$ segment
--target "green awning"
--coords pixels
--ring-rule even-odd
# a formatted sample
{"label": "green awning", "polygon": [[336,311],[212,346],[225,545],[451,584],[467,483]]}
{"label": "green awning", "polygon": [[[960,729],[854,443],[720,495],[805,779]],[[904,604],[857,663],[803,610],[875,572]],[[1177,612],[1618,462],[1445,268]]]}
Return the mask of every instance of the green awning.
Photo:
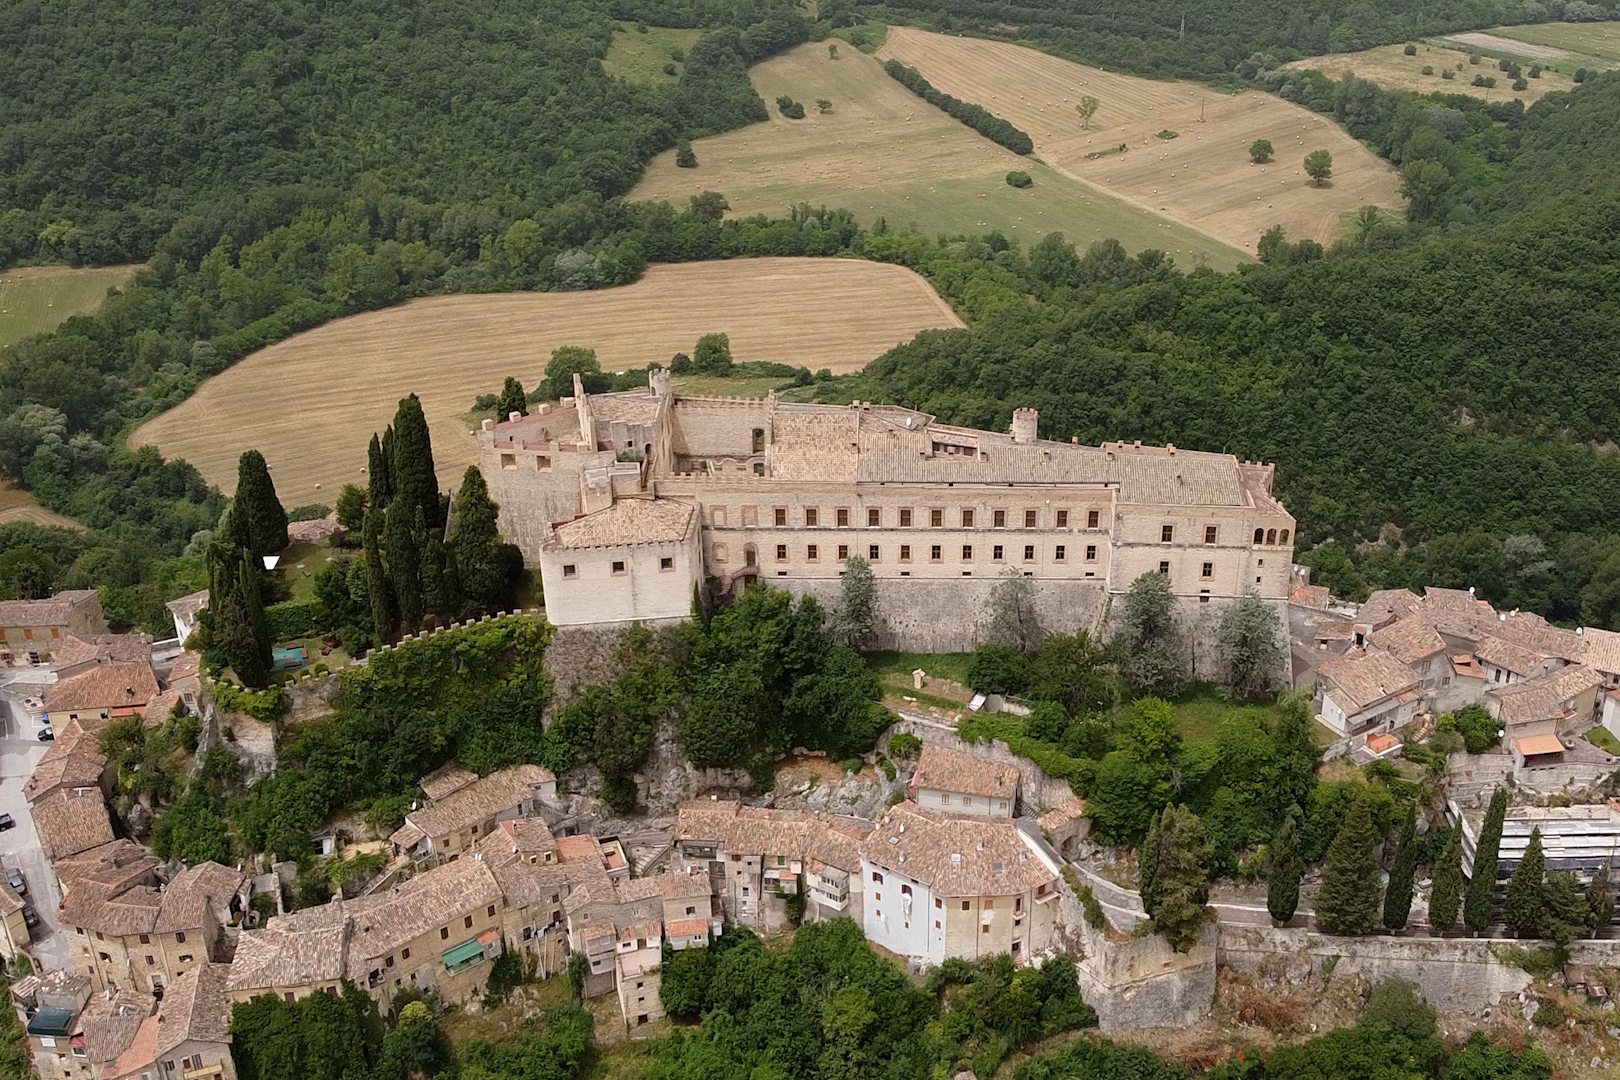
{"label": "green awning", "polygon": [[458,968],[470,966],[475,962],[484,960],[484,952],[482,946],[475,940],[471,940],[442,953],[442,959],[446,967],[453,970]]}

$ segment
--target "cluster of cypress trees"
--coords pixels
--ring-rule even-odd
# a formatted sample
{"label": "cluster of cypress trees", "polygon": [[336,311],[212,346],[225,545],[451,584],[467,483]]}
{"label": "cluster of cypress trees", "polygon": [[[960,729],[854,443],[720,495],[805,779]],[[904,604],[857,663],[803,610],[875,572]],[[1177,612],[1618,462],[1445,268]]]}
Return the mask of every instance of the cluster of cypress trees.
{"label": "cluster of cypress trees", "polygon": [[1483,822],[1473,864],[1473,870],[1463,907],[1463,920],[1467,928],[1477,933],[1487,930],[1492,921],[1498,872],[1499,850],[1508,803],[1508,791],[1499,787],[1494,792]]}
{"label": "cluster of cypress trees", "polygon": [[[390,639],[400,628],[411,633],[431,617],[448,620],[481,611],[503,610],[511,605],[511,579],[521,567],[521,556],[500,538],[496,526],[497,508],[477,467],[469,467],[452,504],[438,491],[429,430],[418,398],[414,393],[399,402],[394,421],[381,435],[373,434],[368,451],[369,483],[362,533],[366,578],[378,640]],[[521,386],[510,378],[502,399],[522,395]]]}
{"label": "cluster of cypress trees", "polygon": [[1209,899],[1209,840],[1200,819],[1185,806],[1170,805],[1154,816],[1139,855],[1139,889],[1144,909],[1152,921],[1154,930],[1164,936],[1176,952],[1187,952],[1198,941],[1207,918],[1205,909]]}
{"label": "cluster of cypress trees", "polygon": [[272,665],[273,636],[266,616],[262,557],[284,549],[288,545],[287,515],[278,498],[264,458],[258,450],[248,450],[240,456],[236,496],[221,518],[219,529],[207,549],[210,598],[205,624],[207,647],[231,667],[244,686],[257,689],[266,686]]}
{"label": "cluster of cypress trees", "polygon": [[1613,903],[1609,881],[1609,869],[1606,864],[1597,871],[1584,896],[1573,871],[1548,872],[1540,831],[1538,826],[1533,831],[1522,859],[1509,879],[1503,909],[1503,922],[1518,935],[1550,939],[1560,948],[1567,948],[1570,942],[1589,931],[1596,932],[1613,920]]}

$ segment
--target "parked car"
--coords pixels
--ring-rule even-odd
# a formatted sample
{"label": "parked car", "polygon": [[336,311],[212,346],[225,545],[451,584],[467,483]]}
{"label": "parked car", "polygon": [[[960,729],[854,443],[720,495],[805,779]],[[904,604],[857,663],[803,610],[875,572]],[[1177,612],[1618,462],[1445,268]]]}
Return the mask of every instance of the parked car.
{"label": "parked car", "polygon": [[37,739],[42,742],[53,742],[55,737],[53,729],[47,726],[40,729],[37,735]]}
{"label": "parked car", "polygon": [[37,926],[40,920],[37,914],[31,906],[24,906],[23,910],[23,914],[26,926],[31,929]]}
{"label": "parked car", "polygon": [[27,887],[26,882],[20,870],[15,868],[9,868],[6,873],[6,879],[9,886],[20,896],[25,895],[27,891]]}
{"label": "parked car", "polygon": [[8,830],[14,827],[15,822],[11,814],[7,813],[0,813],[0,831]]}

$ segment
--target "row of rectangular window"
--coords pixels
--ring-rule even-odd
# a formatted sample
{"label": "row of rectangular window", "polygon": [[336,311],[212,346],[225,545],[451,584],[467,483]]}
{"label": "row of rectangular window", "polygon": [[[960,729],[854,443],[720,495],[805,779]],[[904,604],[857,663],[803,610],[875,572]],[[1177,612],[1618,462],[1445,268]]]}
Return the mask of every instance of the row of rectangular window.
{"label": "row of rectangular window", "polygon": [[[881,562],[881,545],[869,544],[866,556],[868,562]],[[789,544],[777,544],[776,549],[776,562],[789,562]],[[899,562],[912,562],[912,545],[902,543],[899,547]],[[930,545],[929,562],[942,562],[943,545]],[[808,544],[805,549],[807,561],[819,561],[819,544]],[[851,545],[841,544],[837,546],[837,560],[841,562],[850,558]],[[1055,561],[1067,561],[1067,545],[1055,545],[1053,557]],[[1097,545],[1086,545],[1085,550],[1085,562],[1095,562],[1097,558]],[[974,557],[974,545],[962,545],[961,552],[962,561],[972,561]],[[1005,561],[1003,545],[992,545],[992,561]],[[1034,545],[1023,545],[1023,561],[1034,561],[1036,557]]]}
{"label": "row of rectangular window", "polygon": [[[883,527],[883,510],[872,506],[866,510],[866,526],[872,528]],[[963,508],[958,511],[960,528],[973,528],[977,519],[975,508]],[[852,521],[850,508],[837,508],[834,512],[834,527],[850,528]],[[803,513],[803,527],[820,528],[819,508],[804,508]],[[914,526],[914,512],[912,508],[898,508],[898,528],[909,528]],[[928,510],[930,528],[944,528],[946,510],[938,508]],[[1024,529],[1039,528],[1039,512],[1036,508],[1022,511]],[[774,527],[789,527],[789,510],[785,506],[773,509]],[[1007,528],[1009,511],[993,510],[991,519],[993,528]],[[746,506],[741,510],[742,526],[757,525],[757,510]],[[1070,510],[1056,510],[1055,527],[1061,529],[1069,528]],[[1100,526],[1100,510],[1088,510],[1086,514],[1086,528],[1095,529]],[[725,525],[725,507],[714,507],[710,513],[714,525]]]}

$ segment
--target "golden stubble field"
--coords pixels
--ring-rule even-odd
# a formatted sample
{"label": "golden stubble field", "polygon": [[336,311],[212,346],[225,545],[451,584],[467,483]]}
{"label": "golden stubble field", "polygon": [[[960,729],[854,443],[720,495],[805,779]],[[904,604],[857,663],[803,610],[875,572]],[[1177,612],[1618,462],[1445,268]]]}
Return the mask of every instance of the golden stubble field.
{"label": "golden stubble field", "polygon": [[[980,234],[997,229],[1027,249],[1048,232],[1060,231],[1083,251],[1093,241],[1113,237],[1133,252],[1149,247],[1163,249],[1185,269],[1201,264],[1224,271],[1249,260],[1253,239],[1235,248],[1185,224],[1057,172],[1032,157],[1015,155],[920,99],[883,72],[881,61],[839,41],[839,58],[830,58],[826,42],[803,45],[750,68],[750,80],[770,108],[767,121],[694,142],[697,168],[679,169],[670,150],[653,159],[630,198],[680,202],[705,189],[726,195],[734,217],[762,213],[781,217],[796,203],[847,209],[869,227],[881,216],[895,231],[913,226],[926,235]],[[803,120],[784,119],[774,102],[783,93],[805,104]],[[1028,171],[1035,183],[1027,190],[1008,187],[1004,177],[1012,170]],[[830,100],[833,110],[821,114],[816,99]]]}
{"label": "golden stubble field", "polygon": [[[1528,107],[1547,92],[1569,90],[1575,86],[1570,74],[1547,70],[1537,79],[1526,79],[1526,91],[1511,90],[1512,80],[1489,59],[1477,65],[1468,65],[1469,52],[1426,43],[1417,45],[1417,55],[1405,56],[1404,45],[1390,45],[1353,53],[1333,54],[1311,57],[1284,65],[1290,68],[1318,71],[1337,81],[1348,71],[1388,89],[1400,89],[1426,93],[1463,94],[1494,102],[1522,99]],[[1475,73],[1495,77],[1498,84],[1493,88],[1470,86]],[[1449,68],[1455,73],[1451,80],[1444,79],[1440,73]],[[1430,75],[1422,74],[1425,66],[1432,68]]]}
{"label": "golden stubble field", "polygon": [[728,332],[734,357],[851,372],[923,329],[963,325],[924,279],[904,267],[849,259],[761,258],[653,266],[632,286],[586,292],[488,294],[428,298],[332,322],[261,350],[204,383],[189,399],[134,431],[131,446],[155,445],[167,456],[187,459],[226,493],[234,490],[237,458],[247,448],[263,451],[284,505],[334,501],[343,482],[363,482],[368,438],[390,422],[398,400],[414,391],[421,399],[431,428],[440,483],[450,488],[477,456],[465,417],[478,394],[498,392],[506,375],[517,376],[529,390],[540,380],[552,350],[565,344],[594,348],[604,371],[624,370],[688,352],[704,332]]}
{"label": "golden stubble field", "polygon": [[[1404,206],[1393,170],[1328,119],[1267,93],[1253,90],[1230,96],[1192,83],[1150,80],[1101,71],[1016,45],[892,26],[879,54],[918,69],[937,89],[981,105],[1031,134],[1038,155],[1053,168],[1250,252],[1265,229],[1280,223],[1291,239],[1334,240],[1345,216],[1370,203],[1394,211]],[[1319,189],[1308,180],[1300,163],[1307,152],[1324,148],[1333,154],[1333,178]],[[1258,138],[1268,138],[1277,153],[1271,164],[1251,165],[1247,148]],[[1083,96],[1096,96],[1101,104],[1087,131],[1074,108]],[[1125,143],[1128,151],[1088,161],[1085,154]],[[1162,141],[1156,134],[1167,128],[1179,137]]]}

